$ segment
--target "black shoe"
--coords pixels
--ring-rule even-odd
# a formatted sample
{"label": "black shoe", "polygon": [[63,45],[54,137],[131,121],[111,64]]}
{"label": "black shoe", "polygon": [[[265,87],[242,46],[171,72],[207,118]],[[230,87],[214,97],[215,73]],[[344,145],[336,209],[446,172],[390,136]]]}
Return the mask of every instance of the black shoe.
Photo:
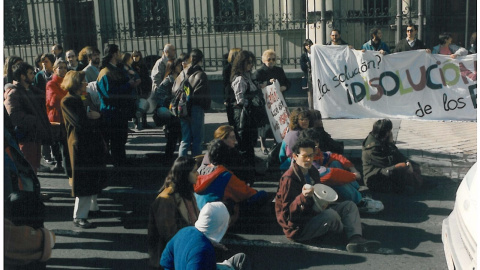
{"label": "black shoe", "polygon": [[346,247],[347,251],[351,253],[368,253],[373,252],[379,249],[380,245],[379,241],[372,240],[368,240],[358,235],[352,237]]}
{"label": "black shoe", "polygon": [[85,219],[74,219],[74,221],[73,222],[76,227],[85,228],[85,229],[94,228],[95,226],[91,223],[89,222]]}
{"label": "black shoe", "polygon": [[56,163],[56,161],[52,159],[44,159],[46,164],[51,165],[55,165]]}

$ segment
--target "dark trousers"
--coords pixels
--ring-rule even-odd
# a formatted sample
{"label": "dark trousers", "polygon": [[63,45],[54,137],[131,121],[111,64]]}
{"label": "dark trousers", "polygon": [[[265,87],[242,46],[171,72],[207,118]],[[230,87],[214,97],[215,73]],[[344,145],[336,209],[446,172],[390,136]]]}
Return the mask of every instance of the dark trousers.
{"label": "dark trousers", "polygon": [[174,157],[173,156],[177,143],[181,138],[181,126],[179,118],[173,116],[172,115],[171,120],[168,124],[165,125],[165,134],[167,141],[165,149],[165,157],[168,158]]}
{"label": "dark trousers", "polygon": [[126,161],[126,152],[125,145],[127,141],[128,133],[128,120],[123,120],[125,121],[121,121],[111,122],[106,124],[104,133],[107,142],[109,143],[110,151],[114,165],[123,165]]}
{"label": "dark trousers", "polygon": [[234,126],[235,130],[238,135],[238,149],[243,159],[246,160],[247,164],[252,167],[255,167],[255,155],[254,148],[256,144],[258,136],[258,131],[252,116],[245,109],[241,108],[234,108]]}

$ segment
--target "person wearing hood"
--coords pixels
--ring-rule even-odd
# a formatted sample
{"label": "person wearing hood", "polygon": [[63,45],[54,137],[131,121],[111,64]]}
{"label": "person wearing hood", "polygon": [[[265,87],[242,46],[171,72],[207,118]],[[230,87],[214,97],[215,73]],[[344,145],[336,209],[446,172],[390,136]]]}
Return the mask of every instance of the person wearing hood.
{"label": "person wearing hood", "polygon": [[227,231],[230,216],[226,206],[221,202],[212,202],[207,204],[200,212],[198,219],[195,223],[195,226],[190,226],[182,229],[170,240],[162,254],[160,261],[160,265],[165,269],[174,269],[178,270],[191,269],[224,269],[247,270],[252,268],[251,263],[244,253],[238,253],[221,263],[216,263],[215,247],[227,250],[220,242]]}

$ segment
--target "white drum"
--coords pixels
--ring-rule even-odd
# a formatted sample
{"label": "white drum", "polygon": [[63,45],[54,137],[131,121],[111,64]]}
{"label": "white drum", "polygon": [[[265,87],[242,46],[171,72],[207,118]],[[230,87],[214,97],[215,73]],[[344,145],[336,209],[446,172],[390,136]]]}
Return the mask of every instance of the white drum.
{"label": "white drum", "polygon": [[329,204],[337,200],[338,199],[338,195],[335,190],[328,186],[323,184],[316,184],[313,186],[314,190],[314,195],[313,197],[315,202],[313,208],[314,211],[319,213],[326,209]]}

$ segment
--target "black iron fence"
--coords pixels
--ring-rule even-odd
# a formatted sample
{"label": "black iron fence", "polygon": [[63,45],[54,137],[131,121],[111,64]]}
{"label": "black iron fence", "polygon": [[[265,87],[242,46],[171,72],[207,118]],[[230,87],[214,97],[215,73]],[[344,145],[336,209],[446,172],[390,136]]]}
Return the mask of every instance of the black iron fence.
{"label": "black iron fence", "polygon": [[[321,22],[326,21],[327,41],[331,28],[339,28],[342,33],[342,38],[358,49],[368,38],[368,30],[372,27],[380,27],[383,32],[383,39],[392,48],[395,44],[397,9],[398,0],[324,0],[327,6],[323,17],[317,4],[322,1],[305,0],[4,0],[4,56],[18,55],[31,64],[38,54],[49,52],[53,44],[62,44],[65,50],[73,49],[77,51],[88,45],[98,47],[102,52],[105,45],[111,43],[118,44],[123,52],[138,50],[145,56],[160,55],[165,44],[170,43],[176,45],[178,54],[198,48],[204,52],[205,58],[204,64],[207,70],[212,71],[220,70],[224,62],[224,56],[231,48],[238,47],[252,51],[257,57],[257,67],[260,63],[261,53],[267,49],[274,49],[277,53],[277,64],[287,69],[299,69],[299,59],[303,49],[302,43],[311,30],[316,33]],[[434,46],[439,33],[445,31],[454,32],[454,41],[465,46],[464,41],[476,28],[476,1],[470,0],[451,1],[447,0],[403,0],[401,17],[403,25],[410,20],[418,24],[418,4],[423,2],[424,30],[424,38],[427,45]],[[400,36],[405,37],[403,31]],[[320,41],[314,38],[314,42]]]}
{"label": "black iron fence", "polygon": [[200,48],[205,54],[204,64],[207,70],[221,70],[225,55],[231,48],[238,47],[254,51],[259,65],[262,52],[268,49],[274,49],[278,55],[278,65],[285,65],[297,69],[305,35],[305,14],[303,10],[293,18],[284,0],[255,1],[251,0],[231,0],[227,1],[215,0],[63,0],[5,0],[4,5],[5,14],[4,19],[4,52],[6,56],[18,55],[31,63],[38,54],[49,52],[53,44],[62,44],[65,50],[73,49],[77,51],[88,45],[98,47],[101,51],[106,44],[113,43],[118,44],[123,52],[138,50],[145,56],[152,55],[160,55],[165,44],[170,43],[177,47],[177,53],[187,52],[194,48]]}

